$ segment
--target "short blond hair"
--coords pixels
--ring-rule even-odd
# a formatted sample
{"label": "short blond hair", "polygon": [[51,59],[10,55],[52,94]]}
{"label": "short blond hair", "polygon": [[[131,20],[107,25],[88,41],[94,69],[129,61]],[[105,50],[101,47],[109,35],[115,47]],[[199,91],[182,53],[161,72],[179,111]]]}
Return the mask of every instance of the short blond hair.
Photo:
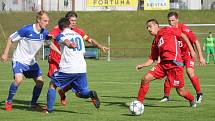
{"label": "short blond hair", "polygon": [[47,12],[43,11],[39,11],[38,13],[37,11],[36,18],[36,22],[37,24],[39,19],[40,20],[43,15],[46,14],[47,16]]}

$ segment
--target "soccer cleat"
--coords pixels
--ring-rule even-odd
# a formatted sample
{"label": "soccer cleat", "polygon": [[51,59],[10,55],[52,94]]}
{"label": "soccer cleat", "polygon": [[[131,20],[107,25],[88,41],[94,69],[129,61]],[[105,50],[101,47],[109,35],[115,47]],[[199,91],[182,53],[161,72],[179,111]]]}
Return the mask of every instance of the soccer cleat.
{"label": "soccer cleat", "polygon": [[61,99],[60,100],[61,104],[64,106],[66,106],[68,102],[66,99],[65,92],[64,94],[63,90],[59,89],[58,92],[59,94]]}
{"label": "soccer cleat", "polygon": [[96,91],[91,91],[91,95],[90,96],[92,100],[92,102],[97,109],[100,108],[100,101],[97,95]]}
{"label": "soccer cleat", "polygon": [[197,96],[196,104],[197,103],[201,103],[203,99],[203,94],[202,93],[198,93]]}
{"label": "soccer cleat", "polygon": [[194,100],[192,101],[190,101],[190,107],[195,108],[197,107],[196,101]]}
{"label": "soccer cleat", "polygon": [[43,110],[42,106],[41,106],[37,103],[35,104],[30,104],[30,108],[38,110]]}
{"label": "soccer cleat", "polygon": [[159,102],[166,102],[170,101],[169,97],[168,96],[164,96]]}
{"label": "soccer cleat", "polygon": [[6,101],[5,104],[5,110],[7,111],[11,111],[12,109],[12,102],[10,102]]}

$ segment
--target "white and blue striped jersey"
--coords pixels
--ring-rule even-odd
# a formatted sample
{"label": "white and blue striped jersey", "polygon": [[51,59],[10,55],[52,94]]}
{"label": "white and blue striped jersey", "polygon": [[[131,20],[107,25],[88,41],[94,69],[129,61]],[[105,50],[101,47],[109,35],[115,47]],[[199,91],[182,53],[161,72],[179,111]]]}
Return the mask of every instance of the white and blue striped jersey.
{"label": "white and blue striped jersey", "polygon": [[[85,50],[85,46],[84,41],[81,35],[78,33],[68,28],[61,33],[57,36],[56,40],[60,43],[61,51],[61,59],[59,64],[60,70],[59,68],[59,72],[68,73],[86,73],[86,63],[84,57]],[[77,48],[68,48],[66,45],[62,44],[66,39],[70,40],[71,42],[75,42],[77,46]]]}
{"label": "white and blue striped jersey", "polygon": [[17,45],[15,52],[14,50],[12,61],[17,61],[23,64],[29,65],[33,65],[35,62],[36,64],[35,55],[42,46],[44,41],[47,39],[48,35],[48,30],[46,29],[42,29],[40,32],[36,30],[36,25],[34,24],[30,24],[28,25],[27,25],[18,30],[14,33],[10,35],[12,42],[19,41]]}

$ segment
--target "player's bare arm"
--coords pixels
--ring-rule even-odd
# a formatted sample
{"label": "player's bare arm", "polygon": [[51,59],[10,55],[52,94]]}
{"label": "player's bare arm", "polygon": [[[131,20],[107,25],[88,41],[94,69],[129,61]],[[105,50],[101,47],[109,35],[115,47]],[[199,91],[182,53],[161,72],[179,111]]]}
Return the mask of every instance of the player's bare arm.
{"label": "player's bare arm", "polygon": [[138,71],[144,67],[146,67],[152,65],[154,61],[153,60],[149,58],[149,59],[144,62],[143,64],[138,64],[136,67],[137,72]]}
{"label": "player's bare arm", "polygon": [[53,42],[51,42],[49,46],[49,47],[59,54],[61,55],[61,53],[59,49],[55,46]]}
{"label": "player's bare arm", "polygon": [[53,50],[59,54],[61,55],[61,53],[59,49],[55,46],[52,40],[56,38],[54,36],[49,34],[46,41],[45,41],[48,46]]}
{"label": "player's bare arm", "polygon": [[107,49],[108,50],[110,49],[108,48],[107,47],[100,44],[95,40],[91,40],[91,43],[95,46],[101,50],[106,53]]}
{"label": "player's bare arm", "polygon": [[192,46],[187,36],[183,33],[181,35],[183,39],[184,39],[188,46],[191,53],[191,56],[194,58],[196,58],[196,54],[193,47]]}
{"label": "player's bare arm", "polygon": [[12,45],[12,40],[9,38],[7,42],[7,44],[1,57],[1,61],[4,62],[6,62],[8,59],[8,54],[10,49]]}
{"label": "player's bare arm", "polygon": [[77,46],[75,42],[72,42],[67,39],[63,41],[65,42],[64,43],[67,47],[72,48],[76,48]]}
{"label": "player's bare arm", "polygon": [[195,41],[195,46],[198,52],[199,60],[200,65],[205,66],[206,66],[206,62],[203,56],[200,44],[198,40]]}

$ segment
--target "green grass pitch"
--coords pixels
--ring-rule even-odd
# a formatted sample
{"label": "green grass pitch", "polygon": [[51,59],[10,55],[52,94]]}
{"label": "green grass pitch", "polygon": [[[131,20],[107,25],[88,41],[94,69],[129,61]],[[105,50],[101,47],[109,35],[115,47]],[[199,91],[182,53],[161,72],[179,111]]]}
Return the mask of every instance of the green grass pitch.
{"label": "green grass pitch", "polygon": [[[190,108],[189,103],[177,95],[175,90],[173,89],[171,93],[171,101],[167,103],[159,103],[159,101],[163,95],[163,81],[156,80],[151,83],[150,88],[145,100],[145,110],[143,115],[139,116],[131,116],[125,103],[133,101],[136,97],[140,82],[141,76],[152,67],[146,68],[139,72],[135,72],[135,66],[145,60],[143,59],[120,59],[118,60],[112,60],[109,62],[105,60],[87,60],[88,68],[88,74],[89,88],[97,91],[101,101],[101,108],[97,111],[92,104],[90,99],[79,99],[71,92],[67,92],[67,98],[69,102],[68,106],[61,106],[59,100],[59,95],[56,96],[55,111],[49,114],[45,114],[40,110],[34,110],[30,109],[28,104],[31,99],[34,82],[30,79],[24,79],[15,96],[13,107],[13,111],[9,112],[4,110],[4,102],[7,96],[10,83],[12,79],[11,62],[4,63],[0,63],[0,120],[3,121],[66,121],[70,120],[77,121],[213,121],[215,118],[215,106],[214,102],[215,98],[215,93],[214,89],[215,87],[214,74],[215,66],[214,64],[210,64],[205,67],[196,66],[196,72],[199,77],[201,83],[201,87],[204,94],[204,99],[202,103],[198,105],[196,109]],[[39,99],[39,103],[44,106],[46,103],[46,97],[49,81],[46,75],[48,68],[47,61],[39,61],[39,64],[43,72],[45,83],[43,90]],[[185,84],[186,89],[190,89],[191,93],[196,94],[186,75]]]}

